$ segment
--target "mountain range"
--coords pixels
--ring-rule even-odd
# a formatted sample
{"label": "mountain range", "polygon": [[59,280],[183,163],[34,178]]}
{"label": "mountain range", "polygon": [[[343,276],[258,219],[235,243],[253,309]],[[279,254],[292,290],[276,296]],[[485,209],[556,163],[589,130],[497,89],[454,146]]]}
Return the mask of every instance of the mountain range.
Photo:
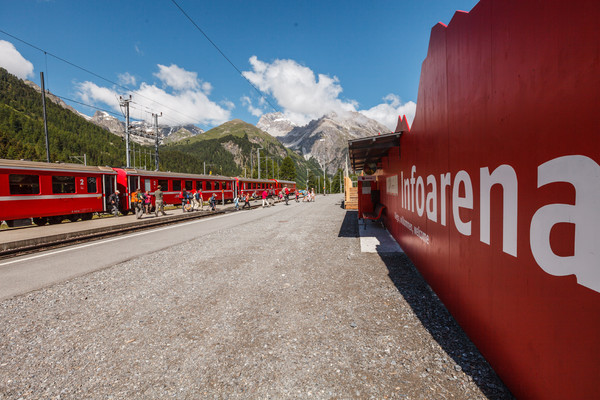
{"label": "mountain range", "polygon": [[329,174],[333,174],[340,168],[344,169],[348,150],[348,140],[377,135],[383,133],[389,133],[389,128],[357,112],[348,112],[341,114],[331,113],[310,122],[304,126],[297,126],[292,121],[288,120],[280,113],[264,114],[256,126],[276,137],[284,146],[301,154],[307,159],[314,158],[322,168]]}

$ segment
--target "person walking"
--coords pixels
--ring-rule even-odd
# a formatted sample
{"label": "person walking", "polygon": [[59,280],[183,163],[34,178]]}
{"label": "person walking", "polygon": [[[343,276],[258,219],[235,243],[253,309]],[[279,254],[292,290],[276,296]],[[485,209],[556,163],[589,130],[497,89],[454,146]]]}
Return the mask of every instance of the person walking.
{"label": "person walking", "polygon": [[267,199],[268,195],[268,193],[266,189],[264,190],[263,191],[261,196],[262,198],[262,207],[265,208],[265,204],[268,208],[269,204],[269,203]]}
{"label": "person walking", "polygon": [[163,215],[167,215],[164,211],[163,194],[163,193],[161,189],[163,188],[159,185],[158,184],[157,189],[154,193],[155,199],[155,216],[159,216],[158,215],[159,210]]}
{"label": "person walking", "polygon": [[239,197],[236,195],[234,198],[234,206],[236,211],[240,210],[239,209]]}
{"label": "person walking", "polygon": [[299,202],[299,191],[297,190],[295,190],[295,201],[298,202]]}
{"label": "person walking", "polygon": [[289,190],[287,186],[286,188],[285,186],[284,191],[285,204],[288,205],[289,197]]}
{"label": "person walking", "polygon": [[132,193],[131,198],[131,202],[133,207],[135,211],[136,217],[137,219],[141,219],[143,214],[143,194],[142,194],[140,189],[138,188]]}
{"label": "person walking", "polygon": [[247,209],[251,209],[250,202],[250,194],[248,193],[247,192],[244,198],[244,204],[242,208],[243,209],[247,207],[249,208]]}
{"label": "person walking", "polygon": [[109,203],[111,206],[111,213],[116,217],[120,216],[119,215],[119,206],[120,200],[119,198],[120,192],[119,190],[115,190],[115,192],[110,195],[109,198]]}

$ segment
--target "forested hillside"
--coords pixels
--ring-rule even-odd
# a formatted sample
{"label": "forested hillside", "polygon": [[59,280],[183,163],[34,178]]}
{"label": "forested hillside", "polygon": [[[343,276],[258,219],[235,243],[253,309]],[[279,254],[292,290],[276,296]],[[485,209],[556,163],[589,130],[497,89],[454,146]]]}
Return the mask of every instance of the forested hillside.
{"label": "forested hillside", "polygon": [[[41,95],[18,78],[10,74],[4,69],[0,68],[0,158],[15,159],[28,159],[38,161],[46,161],[46,154],[43,119],[42,100]],[[52,102],[47,101],[48,134],[51,161],[73,162],[70,156],[82,156],[85,152],[89,165],[115,165],[119,166],[125,164],[125,146],[122,139],[97,126],[68,110]]]}

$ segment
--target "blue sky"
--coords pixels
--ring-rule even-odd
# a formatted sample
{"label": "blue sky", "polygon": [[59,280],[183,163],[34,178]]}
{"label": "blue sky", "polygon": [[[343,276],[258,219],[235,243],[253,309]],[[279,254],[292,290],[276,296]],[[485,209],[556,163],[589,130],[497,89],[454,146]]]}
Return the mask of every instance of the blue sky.
{"label": "blue sky", "polygon": [[[20,77],[40,83],[40,71],[45,73],[47,89],[60,96],[120,114],[117,95],[133,95],[131,118],[150,120],[152,112],[163,113],[160,123],[172,125],[193,123],[206,130],[236,117],[255,125],[262,113],[274,112],[273,106],[301,125],[328,112],[359,111],[393,128],[399,114],[406,114],[410,122],[414,116],[421,65],[426,55],[431,28],[438,22],[448,23],[456,10],[470,11],[477,0],[366,1],[255,1],[227,0],[211,1],[175,0],[230,60],[225,59],[183,14],[171,0],[18,0],[0,0],[0,30],[43,50],[38,50],[0,31],[0,65]],[[69,103],[84,114],[93,115],[95,109],[75,103]],[[248,80],[265,95],[260,96]],[[85,72],[69,64],[74,64],[89,71]],[[243,78],[229,61],[243,73]]]}

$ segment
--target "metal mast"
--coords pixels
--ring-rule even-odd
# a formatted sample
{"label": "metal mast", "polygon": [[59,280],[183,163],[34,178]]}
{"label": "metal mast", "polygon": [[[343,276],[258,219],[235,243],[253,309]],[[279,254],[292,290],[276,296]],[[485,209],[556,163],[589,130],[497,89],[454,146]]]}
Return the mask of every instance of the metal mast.
{"label": "metal mast", "polygon": [[159,142],[158,121],[158,117],[162,117],[162,111],[160,114],[156,114],[152,113],[152,115],[154,118],[155,138],[155,170],[158,171],[159,169]]}
{"label": "metal mast", "polygon": [[130,123],[129,122],[129,104],[131,101],[131,94],[128,99],[124,99],[120,95],[120,106],[125,107],[126,120],[125,129],[126,152],[126,167],[129,168],[130,166],[130,146],[129,127]]}

